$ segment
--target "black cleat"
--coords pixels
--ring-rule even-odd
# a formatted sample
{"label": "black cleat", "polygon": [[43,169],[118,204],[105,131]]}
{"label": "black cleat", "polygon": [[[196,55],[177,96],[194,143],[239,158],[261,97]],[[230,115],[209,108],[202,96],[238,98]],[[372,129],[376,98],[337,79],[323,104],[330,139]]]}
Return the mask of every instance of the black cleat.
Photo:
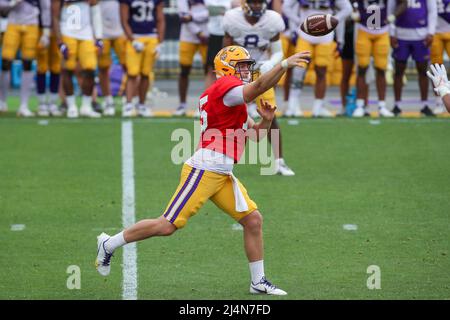
{"label": "black cleat", "polygon": [[421,114],[428,117],[434,117],[435,115],[431,109],[427,106],[427,105],[423,107],[420,111]]}
{"label": "black cleat", "polygon": [[401,115],[402,111],[396,104],[392,110],[392,113],[396,116],[397,116]]}

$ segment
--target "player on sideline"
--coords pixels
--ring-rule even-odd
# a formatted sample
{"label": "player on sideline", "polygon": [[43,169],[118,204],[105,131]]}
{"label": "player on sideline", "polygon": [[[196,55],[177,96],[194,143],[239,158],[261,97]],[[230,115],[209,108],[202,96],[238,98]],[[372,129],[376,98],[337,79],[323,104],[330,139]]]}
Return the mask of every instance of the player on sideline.
{"label": "player on sideline", "polygon": [[[433,39],[431,50],[431,64],[443,64],[443,58],[444,50],[446,51],[448,56],[450,56],[450,0],[437,0],[438,19],[437,20],[436,33]],[[433,109],[434,114],[440,114],[446,111],[444,106],[442,105],[442,101],[441,97],[437,96],[436,99],[436,106],[434,110]]]}
{"label": "player on sideline", "polygon": [[137,111],[138,115],[144,117],[152,117],[153,113],[150,107],[145,104],[148,90],[150,86],[150,75],[152,72],[155,60],[159,52],[160,44],[164,41],[165,25],[165,18],[163,12],[164,1],[160,0],[120,0],[120,7],[121,23],[128,41],[126,45],[126,66],[128,78],[126,88],[126,103],[122,110],[122,117],[133,117],[136,113],[132,98],[138,94],[139,100]]}
{"label": "player on sideline", "polygon": [[[272,10],[267,10],[267,5],[266,0],[242,0],[242,7],[237,7],[230,10],[224,15],[223,25],[225,33],[224,40],[224,46],[235,44],[239,45],[247,49],[256,62],[255,69],[257,71],[256,76],[266,73],[270,70],[283,59],[282,45],[280,38],[281,33],[285,28],[285,24],[280,14]],[[278,141],[271,141],[271,136],[269,133],[268,137],[273,149],[276,167],[276,173],[286,176],[292,176],[296,174],[288,167],[283,158],[283,153],[280,133]],[[257,109],[260,99],[267,101],[272,105],[276,105],[275,89],[271,88],[249,105],[249,115],[254,118],[258,117]],[[275,117],[270,129],[281,130]]]}
{"label": "player on sideline", "polygon": [[[299,29],[299,35],[295,51],[299,52],[307,50],[312,52],[312,58],[315,66],[316,80],[314,92],[315,98],[313,105],[312,113],[313,117],[332,117],[333,115],[329,110],[324,107],[324,99],[326,94],[327,84],[326,76],[328,67],[332,59],[334,59],[334,31],[326,35],[318,37],[312,36],[307,34]],[[300,25],[308,16],[316,14],[334,14],[334,16],[339,22],[336,32],[336,36],[339,48],[344,45],[344,26],[346,17],[350,15],[352,11],[352,6],[348,0],[324,0],[318,1],[312,0],[286,0],[283,4],[284,12],[293,23]],[[292,81],[292,86],[290,91],[288,111],[292,114],[301,114],[300,99],[306,70],[300,69],[293,70]],[[300,12],[294,10],[297,1],[300,3]]]}
{"label": "player on sideline", "polygon": [[23,66],[23,71],[21,76],[20,97],[20,106],[17,115],[24,117],[33,117],[35,114],[29,108],[28,103],[32,88],[34,75],[32,69],[32,62],[36,57],[39,38],[39,19],[41,19],[42,25],[47,28],[50,28],[49,0],[27,0],[29,1],[16,0],[10,1],[0,0],[0,7],[5,7],[8,12],[8,24],[3,38],[2,49],[2,69],[0,73],[0,110],[5,111],[7,110],[6,98],[10,83],[10,72],[12,62],[15,58],[20,47]]}
{"label": "player on sideline", "polygon": [[[233,164],[238,162],[245,148],[246,136],[250,136],[256,140],[262,138],[269,128],[274,117],[275,107],[266,102],[262,102],[259,111],[262,120],[257,124],[248,116],[246,103],[251,102],[276,84],[288,68],[292,68],[308,61],[309,52],[298,53],[278,63],[270,70],[252,83],[252,68],[255,62],[245,48],[238,46],[230,46],[222,49],[215,57],[215,71],[218,79],[201,95],[199,103],[202,132],[199,147],[192,157],[184,164],[179,185],[164,213],[159,218],[142,220],[121,232],[111,237],[104,233],[98,236],[98,250],[96,262],[98,272],[106,277],[110,272],[110,260],[115,250],[128,243],[142,240],[155,236],[168,236],[184,226],[189,218],[195,214],[204,204],[209,199],[244,227],[244,247],[248,259],[251,276],[250,292],[273,295],[285,295],[286,292],[278,288],[265,278],[263,260],[263,246],[262,217],[256,205],[250,198],[245,188],[232,173]],[[247,129],[253,129],[254,136],[248,135]]]}
{"label": "player on sideline", "polygon": [[201,57],[204,68],[206,68],[207,51],[208,49],[207,45],[209,36],[208,29],[208,22],[209,12],[203,0],[177,0],[177,4],[179,16],[181,23],[179,49],[179,54],[180,72],[178,82],[179,98],[180,102],[179,107],[175,110],[174,115],[181,116],[186,114],[187,105],[186,101],[189,82],[189,76],[193,62],[194,57],[197,51],[200,52]]}
{"label": "player on sideline", "polygon": [[102,109],[105,116],[114,116],[116,110],[111,92],[110,83],[109,71],[112,64],[111,53],[111,49],[113,48],[120,63],[125,70],[125,54],[126,40],[120,19],[120,9],[118,0],[100,0],[100,6],[102,10],[103,38],[103,49],[99,58],[99,80],[103,97],[104,97]]}
{"label": "player on sideline", "polygon": [[[418,74],[418,78],[422,107],[420,111],[422,115],[429,116],[434,116],[433,112],[428,106],[428,80],[426,74],[427,69],[430,58],[430,49],[436,28],[437,12],[436,1],[418,0],[407,1],[407,6],[403,13],[397,16],[395,23],[390,25],[391,45],[394,49],[392,55],[395,61],[394,91],[395,99],[395,104],[392,112],[398,117],[402,112],[401,107],[401,100],[403,85],[403,78],[410,54],[415,61]],[[396,7],[401,5],[402,1],[388,1],[388,16],[395,11]]]}
{"label": "player on sideline", "polygon": [[430,71],[427,71],[427,76],[433,81],[434,90],[439,96],[448,112],[450,112],[450,83],[448,80],[447,72],[445,67],[443,64],[439,65],[440,64],[435,64],[430,66]]}
{"label": "player on sideline", "polygon": [[[97,0],[52,0],[52,26],[63,60],[62,84],[68,106],[67,113],[67,118],[78,118],[79,115],[91,118],[99,118],[102,114],[95,112],[92,108],[92,96],[94,88],[94,78],[97,67],[97,51],[101,51],[103,46],[102,37],[103,37],[101,11]],[[82,99],[80,111],[78,111],[72,80],[78,62],[80,64],[82,72],[82,79],[81,83]]]}

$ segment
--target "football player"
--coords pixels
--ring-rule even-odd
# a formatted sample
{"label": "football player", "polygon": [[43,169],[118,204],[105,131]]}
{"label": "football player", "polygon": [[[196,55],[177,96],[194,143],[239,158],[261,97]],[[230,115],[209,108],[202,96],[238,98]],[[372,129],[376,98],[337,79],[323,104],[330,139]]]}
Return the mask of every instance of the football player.
{"label": "football player", "polygon": [[[299,36],[296,47],[296,52],[307,51],[311,51],[315,67],[316,78],[315,89],[314,93],[315,97],[312,113],[314,117],[331,117],[332,113],[323,106],[327,85],[326,75],[327,69],[335,54],[334,32],[319,37],[311,36],[299,29]],[[290,20],[299,25],[309,16],[315,14],[331,14],[335,11],[334,16],[339,22],[343,24],[347,16],[351,14],[352,10],[351,3],[347,0],[319,0],[287,0],[283,3],[284,11]],[[300,99],[303,83],[305,69],[298,69],[293,70],[292,85],[289,98],[289,112],[295,114],[301,114]],[[344,36],[343,32],[337,32],[337,37],[338,47],[342,47],[344,40]],[[295,10],[296,2],[298,1],[300,5],[300,12]],[[338,25],[337,31],[343,31],[342,27]]]}
{"label": "football player", "polygon": [[438,95],[442,101],[447,111],[450,112],[450,83],[448,80],[447,71],[444,65],[435,64],[430,66],[430,71],[427,71],[427,75],[432,81],[434,86],[434,90]]}
{"label": "football player", "polygon": [[[242,226],[245,252],[248,260],[251,278],[249,291],[253,294],[286,295],[285,291],[277,287],[267,280],[264,269],[264,257],[262,223],[262,216],[254,202],[243,185],[233,174],[234,163],[238,163],[245,148],[246,136],[258,141],[264,136],[271,125],[276,107],[263,101],[259,110],[261,121],[256,123],[248,116],[246,103],[252,102],[269,89],[276,85],[286,69],[295,67],[309,57],[309,53],[298,53],[272,66],[270,70],[260,76],[256,81],[252,82],[252,67],[255,62],[244,48],[236,46],[222,48],[215,58],[215,72],[218,79],[201,95],[199,102],[202,132],[199,147],[183,166],[180,182],[164,213],[157,218],[142,220],[113,236],[102,233],[97,238],[98,250],[96,260],[97,271],[104,276],[110,273],[111,258],[115,250],[126,244],[157,236],[170,236],[177,230],[183,228],[191,217],[195,215],[208,199]],[[252,135],[247,131],[252,128]]]}
{"label": "football player", "polygon": [[178,85],[180,104],[174,114],[179,116],[186,114],[186,99],[189,80],[189,76],[193,61],[194,56],[196,52],[200,52],[204,68],[206,64],[208,39],[209,35],[207,26],[209,14],[203,0],[177,0],[178,12],[181,24],[179,48],[179,60],[181,72],[180,72]]}
{"label": "football player", "polygon": [[[418,79],[422,104],[421,114],[427,116],[434,116],[433,112],[428,106],[428,79],[426,73],[430,57],[430,49],[436,29],[437,11],[436,1],[416,0],[407,1],[406,9],[395,19],[395,24],[391,24],[390,32],[391,36],[391,45],[394,49],[393,56],[395,63],[394,88],[395,104],[392,112],[397,116],[401,114],[401,98],[403,86],[403,77],[407,65],[407,61],[410,56],[415,60],[418,73]],[[388,1],[388,15],[395,11],[397,6],[401,4],[401,1]]]}
{"label": "football player", "polygon": [[42,22],[42,25],[46,28],[50,27],[49,0],[28,0],[18,1],[16,0],[5,3],[5,0],[0,0],[1,6],[5,7],[9,6],[8,11],[8,25],[3,37],[2,50],[2,71],[0,77],[0,109],[4,111],[7,110],[6,98],[8,89],[10,84],[10,75],[11,65],[19,48],[21,51],[23,70],[21,77],[20,98],[20,107],[16,115],[26,117],[31,117],[35,114],[29,110],[28,102],[32,87],[34,75],[32,69],[32,61],[36,58],[37,48],[39,40],[39,18]]}
{"label": "football player", "polygon": [[149,117],[153,116],[151,108],[145,104],[147,94],[150,84],[150,77],[156,57],[159,54],[160,46],[164,39],[165,25],[165,18],[163,12],[164,1],[158,0],[120,0],[120,8],[121,22],[127,39],[126,48],[126,66],[128,78],[126,88],[126,103],[122,111],[122,117],[130,117],[135,115],[136,111],[133,102],[133,97],[138,95],[139,101],[137,112],[141,117]]}
{"label": "football player", "polygon": [[[61,67],[61,58],[56,38],[52,32],[50,27],[41,26],[40,35],[40,39],[37,50],[37,71],[36,80],[37,96],[39,105],[37,112],[39,116],[62,116],[62,113],[57,105],[59,90]],[[49,95],[46,94],[47,89],[46,80],[48,71],[50,71]],[[50,2],[47,10],[51,11]],[[50,11],[48,15],[50,18]]]}
{"label": "football player", "polygon": [[[372,56],[374,61],[374,65],[376,72],[376,85],[378,96],[378,112],[380,117],[394,117],[393,113],[387,109],[385,100],[386,94],[386,77],[385,72],[387,68],[389,52],[390,51],[389,28],[387,12],[387,0],[355,0],[358,5],[359,19],[356,25],[356,30],[357,34],[355,47],[356,51],[358,65],[357,74],[357,93],[356,108],[353,113],[352,117],[363,117],[365,114],[365,108],[366,75]],[[378,14],[377,19],[374,19],[374,14]]]}
{"label": "football player", "polygon": [[[224,17],[223,24],[225,33],[224,40],[224,46],[236,44],[248,49],[252,57],[256,62],[255,66],[256,76],[266,73],[270,70],[283,59],[282,44],[281,45],[280,34],[285,28],[284,22],[280,14],[272,10],[267,10],[267,5],[266,0],[243,0],[242,5],[227,12]],[[275,160],[277,173],[286,176],[296,175],[286,164],[283,158],[283,153],[280,132],[279,141],[271,141],[271,134],[268,135],[269,141],[271,142]],[[272,88],[266,92],[260,98],[268,102],[272,105],[276,105],[275,90]],[[259,98],[249,106],[249,115],[254,118],[258,117],[257,108],[257,103],[259,108]],[[271,129],[281,130],[275,118],[272,122]]]}
{"label": "football player", "polygon": [[[437,0],[437,5],[438,17],[436,31],[435,36],[434,34],[431,50],[431,64],[443,64],[443,58],[444,50],[446,51],[448,56],[450,56],[450,0]],[[436,106],[434,110],[433,109],[434,114],[440,114],[445,112],[441,97],[437,96],[436,99]]]}
{"label": "football player", "polygon": [[[92,118],[99,118],[102,114],[95,112],[92,108],[92,97],[94,86],[94,78],[97,67],[97,53],[103,48],[103,41],[101,10],[97,0],[52,0],[52,25],[62,57],[62,84],[68,109],[67,110],[67,118],[76,118],[80,115]],[[82,99],[80,111],[78,111],[74,91],[72,79],[78,62],[80,64],[82,72],[82,79],[81,83]]]}
{"label": "football player", "polygon": [[119,61],[123,68],[125,68],[125,56],[126,40],[120,19],[120,6],[118,0],[100,0],[100,6],[102,13],[103,35],[103,48],[98,62],[99,72],[99,80],[102,94],[104,98],[102,107],[104,116],[115,116],[115,109],[114,100],[111,94],[109,71],[112,64],[111,49],[113,48]]}

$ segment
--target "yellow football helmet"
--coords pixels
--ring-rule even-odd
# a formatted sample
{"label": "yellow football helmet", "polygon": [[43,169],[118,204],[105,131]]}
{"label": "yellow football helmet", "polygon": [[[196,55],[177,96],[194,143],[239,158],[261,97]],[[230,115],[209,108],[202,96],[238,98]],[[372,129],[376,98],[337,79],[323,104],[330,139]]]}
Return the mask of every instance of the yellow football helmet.
{"label": "yellow football helmet", "polygon": [[[248,82],[252,81],[253,73],[253,67],[255,63],[255,59],[251,59],[249,52],[244,48],[236,45],[233,45],[222,48],[215,57],[214,62],[215,73],[219,78],[223,76],[230,75],[235,76],[239,78],[244,81]],[[244,65],[248,66],[248,70],[245,70],[246,73],[250,72],[250,79],[247,77],[243,77],[243,72],[239,68]]]}
{"label": "yellow football helmet", "polygon": [[[265,0],[241,0],[241,5],[242,9],[247,16],[251,17],[260,18],[265,12],[267,8],[267,1]],[[257,9],[256,10],[254,6],[250,5],[250,3],[261,3],[261,7]]]}

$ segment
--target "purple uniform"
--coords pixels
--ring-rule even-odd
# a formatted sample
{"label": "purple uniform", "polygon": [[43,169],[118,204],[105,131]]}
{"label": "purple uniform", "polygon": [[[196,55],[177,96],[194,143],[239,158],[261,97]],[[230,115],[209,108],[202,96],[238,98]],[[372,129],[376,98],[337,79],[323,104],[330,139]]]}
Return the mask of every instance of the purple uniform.
{"label": "purple uniform", "polygon": [[128,4],[129,8],[129,17],[128,22],[133,34],[142,35],[151,35],[156,34],[157,30],[157,23],[156,8],[163,0],[120,0],[120,3]]}
{"label": "purple uniform", "polygon": [[421,40],[410,40],[406,39],[401,36],[398,37],[398,47],[393,50],[393,58],[398,61],[406,62],[410,55],[417,62],[425,62],[430,60],[430,48],[425,44],[426,30],[428,27],[428,9],[427,0],[413,0],[407,2],[407,9],[401,15],[397,17],[395,24],[399,35],[402,30],[402,35],[410,33],[410,34],[419,33],[418,30],[425,30],[425,34]]}
{"label": "purple uniform", "polygon": [[440,17],[449,23],[450,23],[450,0],[437,0],[437,8],[439,17]]}
{"label": "purple uniform", "polygon": [[378,27],[383,27],[387,25],[387,0],[357,0],[358,8],[361,19],[360,22],[363,26],[370,29],[373,26],[368,25],[369,18],[373,16],[374,12],[372,8],[376,10],[379,9],[380,15],[380,26]]}
{"label": "purple uniform", "polygon": [[298,0],[299,4],[300,4],[301,8],[306,9],[327,9],[334,8],[334,0]]}

